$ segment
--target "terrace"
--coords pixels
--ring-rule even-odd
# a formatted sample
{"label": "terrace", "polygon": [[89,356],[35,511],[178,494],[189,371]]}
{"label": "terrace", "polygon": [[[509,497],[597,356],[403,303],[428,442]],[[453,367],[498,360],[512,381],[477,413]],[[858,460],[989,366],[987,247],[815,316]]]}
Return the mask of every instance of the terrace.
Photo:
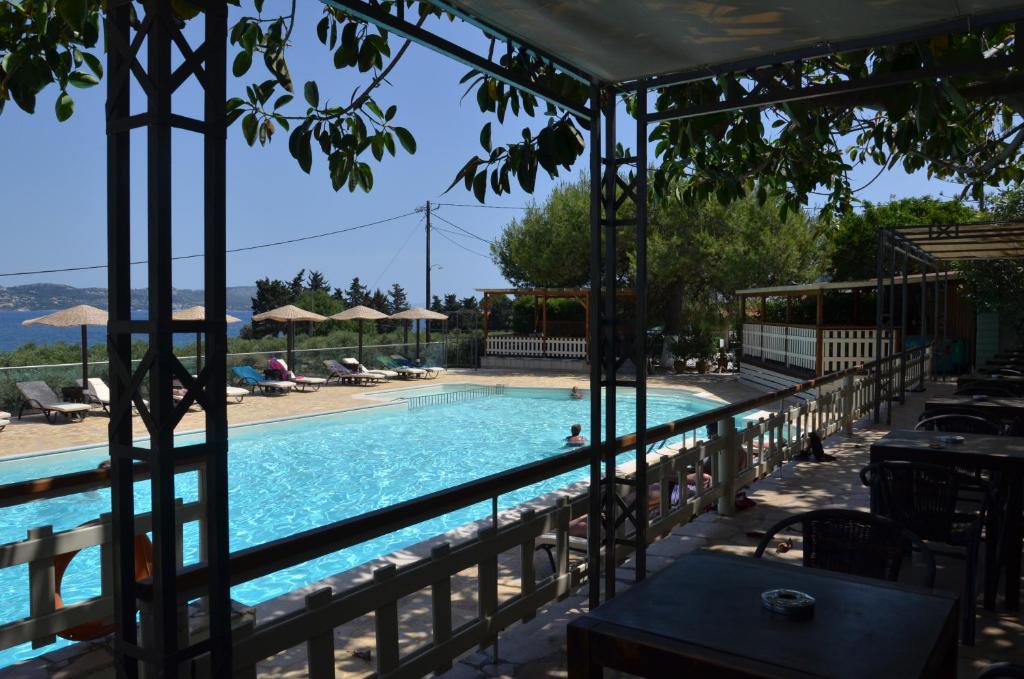
{"label": "terrace", "polygon": [[[918,415],[910,387],[931,381],[930,345],[894,348],[895,276],[909,276],[907,260],[935,262],[897,238],[880,244],[874,360],[706,412],[648,428],[646,418],[648,125],[788,103],[820,107],[898,84],[972,74],[972,87],[991,98],[1017,91],[1015,55],[936,64],[927,56],[896,72],[857,72],[840,81],[817,82],[807,64],[841,53],[912,42],[1024,20],[1024,6],[976,1],[967,16],[951,5],[909,1],[867,12],[834,2],[726,18],[686,6],[564,2],[562,13],[529,1],[437,3],[508,47],[479,55],[409,21],[404,4],[330,0],[328,5],[461,60],[494,80],[530,92],[588,126],[591,181],[589,368],[592,445],[243,550],[229,550],[225,325],[224,321],[226,4],[206,4],[203,47],[192,49],[167,3],[146,2],[140,21],[128,3],[111,2],[107,14],[109,244],[112,411],[108,432],[112,467],[6,489],[7,504],[111,488],[111,516],[60,534],[35,529],[26,540],[4,546],[5,564],[28,566],[32,615],[0,627],[4,647],[26,640],[42,646],[72,626],[113,619],[114,664],[123,676],[335,675],[339,670],[398,677],[453,671],[465,675],[556,675],[584,659],[561,654],[567,618],[633,597],[649,574],[686,561],[686,553],[702,545],[747,552],[749,532],[792,510],[830,505],[864,507],[864,494],[853,479],[874,429],[851,432],[868,415],[887,424]],[[588,469],[589,482],[505,515],[493,515],[392,562],[368,564],[357,573],[290,596],[255,614],[233,607],[229,588],[479,502],[576,469]],[[171,128],[199,133],[203,140],[206,320],[180,321],[171,316]],[[149,320],[133,320],[127,294],[131,287],[129,187],[133,174],[128,132],[147,129]],[[959,670],[967,675],[987,660],[1010,658],[1020,629],[1017,605],[1010,596],[980,617],[978,644],[960,653]],[[101,547],[101,594],[58,609],[53,596],[54,558],[89,545]],[[1008,592],[1019,582],[1019,507],[1009,500],[998,530],[986,529],[986,553],[998,536]],[[636,240],[636,303],[620,310],[615,294],[622,277],[615,246],[627,226]],[[526,77],[501,57],[519,51],[588,91],[583,99]],[[89,646],[88,657],[55,654],[49,667],[19,669],[83,676],[109,662],[109,652]],[[205,368],[193,379],[174,353],[174,333],[205,334]],[[201,120],[175,114],[172,93],[193,77],[206,92]],[[818,437],[848,437],[832,463],[791,465]],[[629,93],[636,122],[632,154],[619,151],[617,94]],[[203,403],[201,442],[180,446],[174,436],[192,399]],[[692,82],[708,86],[697,102],[651,110],[648,102]],[[617,436],[616,391],[636,397],[635,432]],[[136,537],[151,531],[155,545],[151,573],[136,576]],[[957,632],[944,628],[932,638],[950,676]],[[196,501],[176,498],[176,475],[198,470]],[[198,559],[185,564],[181,547],[185,524],[199,534]],[[149,350],[139,366],[131,364],[131,334],[149,334]],[[149,447],[137,446],[130,412],[134,400],[150,438]],[[135,78],[146,92],[146,112],[133,114],[128,83]],[[737,429],[734,416],[755,408],[771,408],[761,420]],[[149,478],[148,508],[135,506],[134,479]],[[757,507],[737,513],[737,491],[749,485]],[[536,548],[543,542],[551,546],[550,572],[538,568]],[[485,669],[486,658],[466,654],[492,646],[499,666]],[[798,669],[764,664],[756,674],[792,675]],[[185,386],[186,406],[171,399],[175,377]],[[373,652],[353,660],[352,646],[364,638]],[[919,594],[956,611],[952,596]],[[858,587],[893,593],[897,587],[859,583]],[[870,632],[879,621],[861,616],[861,631]],[[172,43],[185,57],[172,68]],[[956,259],[956,244],[940,258]],[[542,653],[520,654],[528,644]],[[632,465],[618,458],[634,451]]]}

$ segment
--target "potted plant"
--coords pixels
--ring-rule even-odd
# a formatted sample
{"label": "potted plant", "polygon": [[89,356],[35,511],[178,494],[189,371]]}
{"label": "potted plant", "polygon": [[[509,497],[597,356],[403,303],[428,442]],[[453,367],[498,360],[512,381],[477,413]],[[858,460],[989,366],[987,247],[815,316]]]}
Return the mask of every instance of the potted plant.
{"label": "potted plant", "polygon": [[709,329],[702,324],[693,324],[672,343],[672,350],[675,355],[674,368],[678,374],[685,370],[687,360],[693,359],[696,364],[697,371],[701,373],[707,372],[710,360],[714,357],[715,342]]}

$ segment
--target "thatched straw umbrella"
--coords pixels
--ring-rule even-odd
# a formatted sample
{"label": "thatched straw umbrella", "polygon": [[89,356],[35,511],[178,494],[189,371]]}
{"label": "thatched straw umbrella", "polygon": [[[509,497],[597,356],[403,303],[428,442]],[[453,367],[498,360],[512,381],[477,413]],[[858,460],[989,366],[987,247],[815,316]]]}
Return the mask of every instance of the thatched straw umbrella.
{"label": "thatched straw umbrella", "polygon": [[416,355],[417,361],[420,357],[420,326],[419,321],[423,320],[427,321],[436,320],[446,321],[448,317],[446,315],[420,307],[416,307],[391,315],[389,318],[393,320],[412,321],[417,321],[416,328]]}
{"label": "thatched straw umbrella", "polygon": [[[191,321],[205,321],[205,308],[202,306],[195,306],[174,313],[172,317],[174,320]],[[196,370],[198,374],[202,367],[202,333],[196,333]],[[242,321],[239,318],[226,314],[225,319],[227,323],[237,323]]]}
{"label": "thatched straw umbrella", "polygon": [[22,321],[22,326],[29,326],[38,324],[59,327],[68,327],[81,326],[82,385],[84,389],[88,385],[88,352],[87,325],[104,326],[108,324],[108,315],[107,311],[88,305],[79,305],[64,310],[58,311],[42,317]]}
{"label": "thatched straw umbrella", "polygon": [[256,321],[270,320],[287,323],[287,358],[289,370],[295,370],[296,366],[294,362],[294,331],[296,322],[320,322],[328,320],[324,316],[305,310],[293,305],[287,305],[253,316],[251,320]]}
{"label": "thatched straw umbrella", "polygon": [[358,305],[328,317],[333,320],[343,321],[358,320],[358,359],[361,364],[363,360],[363,327],[364,321],[368,320],[373,321],[388,318],[387,315],[379,311],[362,305]]}

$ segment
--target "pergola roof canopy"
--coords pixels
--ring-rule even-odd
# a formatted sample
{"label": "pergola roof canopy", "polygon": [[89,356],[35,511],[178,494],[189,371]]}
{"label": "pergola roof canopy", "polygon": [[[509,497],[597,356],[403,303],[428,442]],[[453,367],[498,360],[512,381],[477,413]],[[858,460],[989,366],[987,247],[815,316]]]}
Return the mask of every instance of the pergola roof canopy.
{"label": "pergola roof canopy", "polygon": [[897,230],[898,235],[924,252],[938,260],[980,260],[1024,258],[1024,222],[978,222],[974,223],[904,227]]}
{"label": "pergola roof canopy", "polygon": [[794,0],[783,4],[746,0],[733,0],[729,3],[699,2],[666,2],[659,0],[434,0],[434,4],[451,10],[485,29],[529,47],[535,48],[579,73],[613,84],[669,74],[701,78],[721,72],[753,67],[797,58],[892,43],[949,32],[961,32],[989,22],[1014,19],[1024,8],[1024,3],[1007,0],[868,0],[860,3],[847,0]]}
{"label": "pergola roof canopy", "polygon": [[[868,279],[852,281],[827,281],[799,284],[760,287],[737,290],[735,294],[768,297],[779,296],[797,296],[812,295],[820,291],[850,290],[863,289],[875,289],[878,283],[877,279]],[[922,274],[908,274],[907,279],[907,284],[917,284],[922,282]],[[959,271],[948,271],[948,280],[953,280],[959,278]],[[930,284],[934,282],[935,276],[931,274],[923,278],[925,283]],[[897,277],[898,282],[902,282],[902,276]]]}

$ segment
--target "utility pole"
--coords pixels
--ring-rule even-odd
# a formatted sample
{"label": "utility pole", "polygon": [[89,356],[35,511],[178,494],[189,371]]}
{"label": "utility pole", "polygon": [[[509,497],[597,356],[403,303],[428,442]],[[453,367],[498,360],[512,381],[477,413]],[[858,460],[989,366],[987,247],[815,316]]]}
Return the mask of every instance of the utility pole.
{"label": "utility pole", "polygon": [[[430,310],[431,302],[431,270],[430,247],[431,225],[431,204],[429,200],[425,203],[425,213],[426,217],[425,226],[425,254],[426,258],[425,281],[425,308]],[[430,322],[427,320],[425,334],[426,342],[428,345],[431,339],[430,332]]]}

